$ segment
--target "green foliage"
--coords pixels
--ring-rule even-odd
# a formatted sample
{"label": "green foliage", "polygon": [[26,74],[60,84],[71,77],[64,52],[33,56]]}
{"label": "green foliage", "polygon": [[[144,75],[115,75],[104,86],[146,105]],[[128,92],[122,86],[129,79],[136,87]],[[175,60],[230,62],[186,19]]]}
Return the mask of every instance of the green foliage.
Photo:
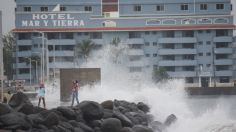
{"label": "green foliage", "polygon": [[167,80],[169,77],[168,73],[167,73],[165,68],[161,67],[158,69],[154,69],[153,74],[153,80],[156,82],[161,82]]}
{"label": "green foliage", "polygon": [[90,40],[84,40],[80,43],[79,43],[76,45],[74,50],[75,50],[76,57],[82,56],[87,62],[87,60],[92,50],[95,46],[95,44]]}
{"label": "green foliage", "polygon": [[116,37],[112,39],[111,44],[115,46],[119,46],[117,45],[121,42],[119,37]]}
{"label": "green foliage", "polygon": [[3,36],[2,40],[3,44],[3,59],[4,67],[5,75],[6,75],[8,79],[13,79],[13,75],[14,71],[13,66],[14,61],[13,57],[13,53],[15,49],[15,44],[16,42],[14,37],[12,33],[11,32],[7,33],[7,34]]}

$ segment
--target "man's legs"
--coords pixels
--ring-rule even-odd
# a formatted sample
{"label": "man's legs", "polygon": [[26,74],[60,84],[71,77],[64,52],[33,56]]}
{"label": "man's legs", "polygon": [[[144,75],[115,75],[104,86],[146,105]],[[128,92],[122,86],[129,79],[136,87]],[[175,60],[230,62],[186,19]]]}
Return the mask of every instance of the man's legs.
{"label": "man's legs", "polygon": [[39,97],[38,107],[40,107],[41,99],[41,97]]}
{"label": "man's legs", "polygon": [[75,95],[76,93],[76,97],[77,105],[79,104],[78,93],[78,91],[76,91]]}
{"label": "man's legs", "polygon": [[74,102],[75,95],[73,94],[76,92],[72,92],[72,102],[71,106],[73,106]]}
{"label": "man's legs", "polygon": [[46,108],[45,99],[46,98],[42,97],[44,108]]}

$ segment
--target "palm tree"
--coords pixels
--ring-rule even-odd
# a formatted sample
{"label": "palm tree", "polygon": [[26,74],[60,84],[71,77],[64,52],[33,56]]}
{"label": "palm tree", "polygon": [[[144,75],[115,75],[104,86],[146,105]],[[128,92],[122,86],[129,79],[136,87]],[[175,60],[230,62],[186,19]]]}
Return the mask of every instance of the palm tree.
{"label": "palm tree", "polygon": [[90,40],[83,40],[82,42],[77,44],[74,49],[75,53],[75,57],[79,57],[82,56],[86,61],[87,63],[87,60],[92,50],[95,46],[95,44]]}
{"label": "palm tree", "polygon": [[30,63],[30,59],[31,61],[31,65],[34,67],[32,68],[36,70],[34,70],[34,75],[36,76],[33,77],[35,81],[36,80],[38,79],[37,74],[37,68],[38,70],[37,66],[40,66],[40,57],[36,55],[33,55],[27,58],[25,58],[25,61],[28,66]]}
{"label": "palm tree", "polygon": [[166,80],[170,77],[169,76],[165,68],[161,67],[158,68],[160,69],[154,69],[153,72],[153,80],[156,82],[161,82]]}
{"label": "palm tree", "polygon": [[12,79],[13,77],[13,70],[14,72],[13,66],[12,64],[14,63],[13,54],[15,47],[16,42],[14,37],[12,33],[11,32],[7,33],[7,34],[3,36],[2,40],[3,44],[3,58],[4,66],[5,74],[6,74],[8,79]]}
{"label": "palm tree", "polygon": [[121,42],[119,37],[114,37],[116,38],[113,38],[110,44],[111,44],[117,47],[120,42]]}

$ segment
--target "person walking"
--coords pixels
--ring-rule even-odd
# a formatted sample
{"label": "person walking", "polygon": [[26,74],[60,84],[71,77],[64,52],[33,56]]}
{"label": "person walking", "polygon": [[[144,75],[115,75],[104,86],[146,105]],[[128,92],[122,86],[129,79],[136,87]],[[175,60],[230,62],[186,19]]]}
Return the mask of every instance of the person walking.
{"label": "person walking", "polygon": [[78,80],[74,80],[72,86],[72,102],[71,106],[73,106],[74,102],[74,100],[75,98],[77,102],[77,106],[79,104],[78,93],[79,87],[80,89],[79,82]]}
{"label": "person walking", "polygon": [[41,84],[40,85],[38,92],[39,102],[38,103],[38,107],[40,107],[41,99],[43,101],[43,105],[46,110],[45,97],[45,87],[43,83]]}

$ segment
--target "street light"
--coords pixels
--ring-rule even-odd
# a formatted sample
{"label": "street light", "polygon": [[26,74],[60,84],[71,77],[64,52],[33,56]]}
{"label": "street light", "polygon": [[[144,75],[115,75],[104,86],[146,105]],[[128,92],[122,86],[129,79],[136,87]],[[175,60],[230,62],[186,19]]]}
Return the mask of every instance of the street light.
{"label": "street light", "polygon": [[31,57],[26,57],[24,58],[29,59],[30,63],[30,88],[32,84],[31,82],[32,78],[31,75],[32,77],[31,73],[32,73],[31,69],[32,71],[31,64],[32,66]]}
{"label": "street light", "polygon": [[38,67],[37,69],[38,61],[36,60],[31,60],[31,61],[36,63],[36,81],[37,79],[36,83],[38,83],[38,72],[37,71]]}

